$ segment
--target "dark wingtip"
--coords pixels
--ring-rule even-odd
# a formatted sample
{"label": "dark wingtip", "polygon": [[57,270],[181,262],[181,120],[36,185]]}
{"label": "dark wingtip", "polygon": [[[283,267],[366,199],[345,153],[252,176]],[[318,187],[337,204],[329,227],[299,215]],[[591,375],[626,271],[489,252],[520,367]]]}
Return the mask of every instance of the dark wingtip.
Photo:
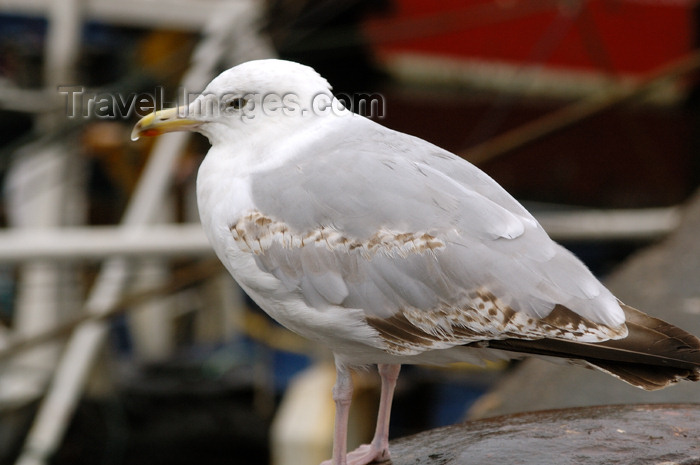
{"label": "dark wingtip", "polygon": [[504,350],[585,361],[589,365],[606,372],[630,384],[648,390],[658,390],[682,380],[700,381],[700,338],[662,320],[650,316],[630,306],[620,303],[626,317],[626,322],[629,332],[628,337],[596,343],[586,343],[555,339],[526,340],[510,339],[499,341],[488,341],[488,347]]}

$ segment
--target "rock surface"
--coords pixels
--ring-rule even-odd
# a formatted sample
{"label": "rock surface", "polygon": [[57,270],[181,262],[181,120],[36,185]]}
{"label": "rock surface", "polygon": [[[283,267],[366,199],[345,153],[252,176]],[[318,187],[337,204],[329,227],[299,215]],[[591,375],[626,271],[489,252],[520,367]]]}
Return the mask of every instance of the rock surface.
{"label": "rock surface", "polygon": [[428,431],[395,441],[391,447],[392,465],[482,465],[486,464],[591,465],[700,465],[700,405],[626,405],[553,410],[511,415],[471,421],[460,424]]}

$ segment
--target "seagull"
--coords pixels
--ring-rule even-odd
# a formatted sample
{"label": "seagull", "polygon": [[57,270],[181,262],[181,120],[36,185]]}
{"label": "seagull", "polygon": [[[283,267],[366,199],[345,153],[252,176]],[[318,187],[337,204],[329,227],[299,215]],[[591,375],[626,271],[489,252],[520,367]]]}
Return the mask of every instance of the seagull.
{"label": "seagull", "polygon": [[[332,459],[323,464],[358,465],[390,459],[388,438],[391,403],[401,364],[447,364],[531,355],[567,360],[603,371],[642,389],[657,390],[683,379],[700,380],[700,340],[685,331],[622,303],[571,253],[550,239],[535,218],[487,174],[459,157],[424,140],[389,129],[344,107],[333,95],[329,83],[312,68],[289,61],[270,59],[246,62],[221,73],[189,105],[157,111],[142,118],[134,127],[132,139],[175,131],[196,131],[207,137],[212,145],[197,174],[197,199],[202,226],[219,259],[244,291],[276,321],[302,336],[327,346],[334,355],[337,377],[332,393],[336,408]],[[375,436],[371,442],[347,453],[347,424],[353,388],[350,371],[376,363],[382,384]]]}

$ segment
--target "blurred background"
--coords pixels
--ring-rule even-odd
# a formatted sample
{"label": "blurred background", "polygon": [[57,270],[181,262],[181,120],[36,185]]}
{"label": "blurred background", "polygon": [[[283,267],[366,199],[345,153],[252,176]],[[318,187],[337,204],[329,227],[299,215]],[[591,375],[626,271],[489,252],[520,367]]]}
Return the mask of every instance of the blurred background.
{"label": "blurred background", "polygon": [[[172,134],[153,140],[129,141],[132,125],[153,107],[173,105],[181,88],[197,92],[221,71],[246,60],[278,56],[313,66],[347,100],[362,93],[380,96],[381,105],[367,115],[383,125],[424,138],[477,164],[532,210],[552,236],[574,251],[602,278],[633,251],[667,236],[679,222],[679,206],[695,191],[700,173],[700,96],[697,79],[700,14],[697,1],[602,0],[323,0],[0,0],[0,326],[0,464],[189,464],[193,463],[306,464],[329,458],[334,407],[329,394],[335,378],[329,354],[274,324],[244,295],[214,258],[198,224],[194,187],[197,168],[209,146],[199,135]],[[463,420],[472,405],[513,369],[509,364],[482,367],[404,368],[396,396],[391,436],[396,437]],[[376,372],[358,373],[350,442],[366,440],[373,432],[378,390]]]}

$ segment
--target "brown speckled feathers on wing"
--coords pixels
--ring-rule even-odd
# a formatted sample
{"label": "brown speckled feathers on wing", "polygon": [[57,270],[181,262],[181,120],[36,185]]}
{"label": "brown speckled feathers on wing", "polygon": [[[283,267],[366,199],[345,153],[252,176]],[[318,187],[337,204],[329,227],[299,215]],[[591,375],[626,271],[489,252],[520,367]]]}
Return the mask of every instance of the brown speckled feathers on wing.
{"label": "brown speckled feathers on wing", "polygon": [[529,340],[508,339],[488,342],[488,347],[515,352],[582,360],[630,384],[648,390],[657,390],[683,379],[695,381],[700,380],[700,340],[687,332],[664,321],[645,314],[630,306],[620,303],[625,313],[629,335],[625,338],[597,343],[585,343],[551,339]]}

